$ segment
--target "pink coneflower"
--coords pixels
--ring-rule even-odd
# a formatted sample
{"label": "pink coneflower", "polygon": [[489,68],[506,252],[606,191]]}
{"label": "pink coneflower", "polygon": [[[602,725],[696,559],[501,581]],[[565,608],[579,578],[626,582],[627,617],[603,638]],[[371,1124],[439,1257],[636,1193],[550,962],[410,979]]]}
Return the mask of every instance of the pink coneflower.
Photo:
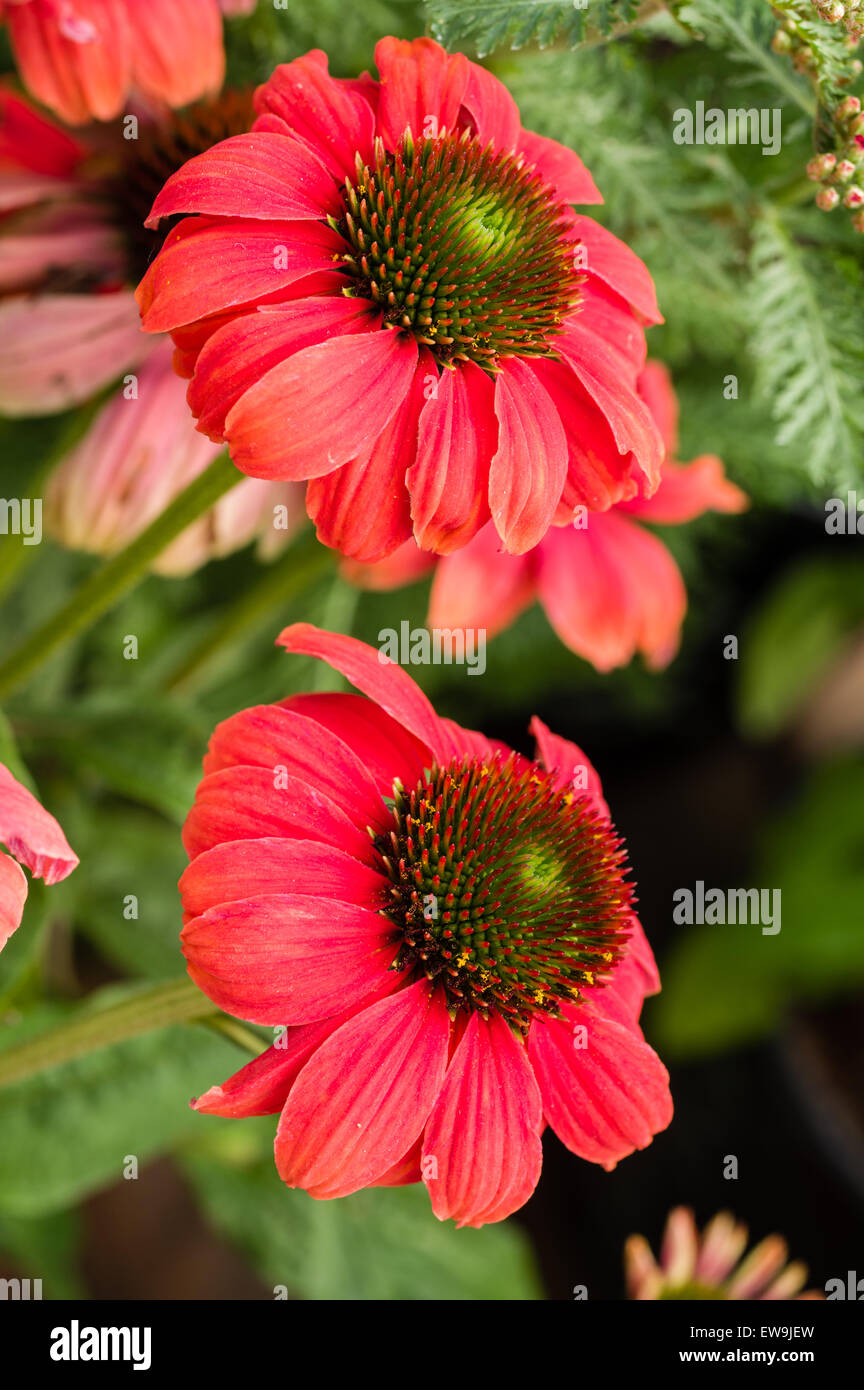
{"label": "pink coneflower", "polygon": [[69,876],[80,862],[70,847],[58,823],[4,765],[0,763],[0,841],[9,849],[9,854],[0,853],[0,951],[20,924],[28,892],[27,879],[19,865],[24,864],[35,878],[41,878],[50,886]]}
{"label": "pink coneflower", "polygon": [[596,773],[581,751],[534,720],[538,762],[438,716],[409,675],[360,642],[298,623],[278,638],[287,650],[324,659],[366,694],[304,694],[241,712],[216,728],[183,838],[191,863],[180,882],[186,919],[182,939],[190,976],[219,1007],[247,1021],[286,1029],[271,1048],[194,1103],[203,1112],[238,1117],[280,1112],[275,1159],[283,1181],[321,1199],[337,1197],[370,1186],[426,1182],[436,1216],[475,1226],[502,1219],[526,1202],[540,1177],[542,1130],[547,1123],[574,1153],[609,1169],[670,1123],[668,1075],[637,1026],[643,997],[659,987],[653,956],[636,916],[622,843],[612,826]]}
{"label": "pink coneflower", "polygon": [[[98,414],[89,430],[53,473],[46,491],[45,531],[70,549],[108,556],[125,547],[170,504],[177,495],[209,466],[221,449],[195,431],[187,407],[183,385],[172,369],[170,341],[161,339],[136,374],[134,388],[120,388]],[[209,560],[228,555],[259,538],[262,558],[269,558],[294,535],[305,519],[302,490],[297,484],[268,482],[245,478],[163,550],[153,565],[154,572],[175,577],[191,573]]]}
{"label": "pink coneflower", "polygon": [[678,566],[661,540],[636,522],[682,524],[707,511],[739,512],[749,505],[745,494],[725,477],[721,460],[706,454],[685,465],[676,462],[678,405],[667,370],[659,362],[648,362],[636,383],[663,436],[666,455],[657,492],[649,497],[637,473],[638,496],[615,504],[606,512],[584,512],[576,525],[551,529],[537,547],[521,557],[505,554],[493,526],[487,525],[462,551],[436,561],[409,542],[377,566],[345,562],[346,577],[363,587],[386,590],[410,582],[435,567],[428,619],[430,627],[484,629],[489,637],[509,626],[534,601],[540,602],[553,628],[566,645],[603,672],[628,663],[638,651],[653,670],[665,666],[677,652],[686,608],[686,591]]}
{"label": "pink coneflower", "polygon": [[150,224],[191,212],[171,231],[138,291],[146,329],[171,332],[178,345],[178,370],[192,378],[188,398],[202,433],[227,442],[237,467],[254,477],[310,480],[306,503],[324,541],[363,561],[383,559],[413,534],[423,548],[446,554],[465,545],[490,519],[507,550],[520,554],[537,544],[552,523],[566,524],[577,506],[603,508],[634,493],[633,460],[651,493],[658,482],[663,443],[634,385],[645,354],[643,325],[660,321],[652,283],[645,266],[620,240],[568,205],[601,201],[591,177],[571,149],[522,129],[514,99],[491,73],[425,38],[409,42],[386,38],[375,49],[380,80],[335,81],[318,50],[279,68],[257,94],[254,132],[230,139],[189,163],[169,180],[153,207]]}
{"label": "pink coneflower", "polygon": [[[108,120],[120,115],[130,94],[136,93],[153,102],[176,108],[218,91],[223,81],[225,64],[219,0],[7,0],[0,4],[0,15],[6,19],[16,62],[23,81],[32,94],[71,125],[82,125],[93,119]],[[238,0],[225,0],[221,8],[228,12],[238,11]]]}
{"label": "pink coneflower", "polygon": [[[83,139],[74,138],[11,93],[0,91],[0,234],[0,364],[0,409],[9,415],[46,414],[80,402],[125,373],[125,382],[99,411],[86,435],[56,470],[48,487],[46,525],[53,537],[69,547],[109,555],[131,542],[220,452],[194,429],[182,384],[171,367],[171,341],[143,335],[130,284],[148,263],[160,240],[142,225],[154,193],[168,172],[195,151],[252,121],[251,100],[235,93],[159,122],[142,122],[137,139],[125,142],[114,128]],[[186,574],[210,558],[227,554],[259,535],[268,556],[293,534],[303,515],[301,486],[244,480],[161,554],[154,567],[163,574]]]}
{"label": "pink coneflower", "polygon": [[136,140],[125,140],[119,126],[75,139],[9,91],[0,89],[0,411],[10,415],[48,414],[78,404],[140,364],[151,349],[140,324],[131,288],[146,268],[160,241],[142,225],[152,197],[168,173],[196,152],[236,130],[245,129],[252,117],[249,99],[233,94],[157,122],[141,121]]}
{"label": "pink coneflower", "polygon": [[748,1228],[727,1212],[718,1213],[699,1234],[691,1209],[679,1207],[670,1212],[667,1220],[659,1265],[642,1235],[631,1236],[625,1246],[625,1270],[629,1298],[636,1300],[720,1300],[743,1301],[768,1300],[819,1300],[824,1294],[815,1290],[801,1291],[807,1279],[807,1267],[800,1262],[788,1263],[788,1246],[778,1234],[765,1238],[742,1260],[748,1242]]}

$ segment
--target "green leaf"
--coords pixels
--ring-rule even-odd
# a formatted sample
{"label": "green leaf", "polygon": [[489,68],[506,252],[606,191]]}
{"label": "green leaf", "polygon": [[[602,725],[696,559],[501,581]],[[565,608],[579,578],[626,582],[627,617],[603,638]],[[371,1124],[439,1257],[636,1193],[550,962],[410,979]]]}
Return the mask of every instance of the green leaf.
{"label": "green leaf", "polygon": [[[201,1118],[189,1109],[190,1099],[239,1068],[247,1058],[234,1047],[208,1029],[173,1024],[78,1056],[0,1089],[0,1213],[26,1218],[59,1210],[106,1183],[121,1178],[127,1156],[135,1156],[140,1164],[200,1130]],[[5,1029],[0,1040],[0,1062],[26,1037],[34,1047],[49,1021],[56,1022],[64,1011],[38,1009]],[[82,1012],[72,1010],[72,1019],[80,1021]]]}
{"label": "green leaf", "polygon": [[541,1297],[526,1240],[510,1222],[469,1231],[436,1221],[423,1186],[370,1189],[336,1201],[316,1201],[302,1191],[286,1189],[278,1177],[271,1156],[233,1168],[210,1156],[193,1155],[182,1162],[212,1223],[249,1255],[263,1282],[269,1287],[286,1286],[289,1297],[342,1301],[529,1300]]}
{"label": "green leaf", "polygon": [[586,0],[586,4],[576,5],[573,0],[428,0],[429,21],[434,37],[447,48],[455,48],[467,42],[474,44],[481,58],[506,41],[514,50],[532,41],[544,46],[557,39],[575,47],[588,37],[607,36],[616,28],[633,22],[640,11],[653,11],[659,7],[653,4],[638,4],[636,0]]}
{"label": "green leaf", "polygon": [[813,481],[839,488],[847,486],[860,476],[864,434],[864,407],[860,387],[864,361],[864,324],[859,308],[864,289],[864,271],[850,259],[809,251],[799,244],[776,212],[764,210],[755,227],[751,259],[752,281],[752,352],[757,365],[757,385],[777,424],[777,444],[795,447]]}

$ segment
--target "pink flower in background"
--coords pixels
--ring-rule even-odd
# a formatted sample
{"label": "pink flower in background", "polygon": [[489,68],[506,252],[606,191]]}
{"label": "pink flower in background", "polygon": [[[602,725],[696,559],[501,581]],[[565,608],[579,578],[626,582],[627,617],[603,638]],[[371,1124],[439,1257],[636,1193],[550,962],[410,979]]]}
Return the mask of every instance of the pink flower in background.
{"label": "pink flower in background", "polygon": [[[220,7],[216,0],[4,0],[0,12],[5,17],[18,70],[31,93],[68,123],[81,126],[92,119],[109,120],[123,113],[130,94],[137,93],[153,102],[177,108],[219,90],[225,69]],[[227,2],[221,8],[236,13],[239,5]]]}
{"label": "pink flower in background", "polygon": [[235,464],[253,477],[308,480],[307,505],[324,542],[364,562],[385,558],[413,535],[422,548],[446,554],[466,545],[490,520],[508,552],[525,553],[580,506],[603,508],[636,493],[635,466],[649,495],[658,484],[663,443],[634,386],[645,355],[644,325],[660,321],[650,275],[629,247],[569,203],[597,203],[601,197],[579,157],[556,142],[523,129],[511,94],[490,72],[424,38],[408,42],[386,37],[375,49],[380,80],[336,81],[318,50],[279,68],[257,94],[254,132],[231,139],[186,164],[167,183],[153,206],[150,225],[183,214],[138,289],[145,328],[175,335],[178,371],[191,378],[188,400],[202,432],[229,445]]}
{"label": "pink flower in background", "polygon": [[[174,497],[205,469],[221,450],[196,432],[190,418],[183,385],[172,369],[170,341],[159,341],[137,374],[133,396],[122,387],[98,415],[85,436],[53,473],[46,493],[46,532],[70,548],[108,556],[127,545],[170,504]],[[263,556],[269,557],[293,535],[306,518],[301,487],[246,478],[164,549],[152,568],[165,576],[189,574],[210,559],[225,556],[259,537]]]}
{"label": "pink flower in background", "polygon": [[706,454],[685,465],[676,462],[678,406],[667,370],[658,362],[648,362],[638,378],[638,387],[662,433],[667,456],[657,491],[650,497],[638,477],[638,495],[605,511],[584,514],[584,528],[572,526],[551,529],[535,549],[521,557],[504,554],[494,529],[488,524],[470,544],[456,554],[434,561],[410,542],[378,566],[344,565],[345,576],[365,588],[389,589],[414,580],[435,566],[428,618],[429,627],[484,629],[490,637],[508,627],[534,601],[540,602],[553,628],[566,645],[603,672],[625,664],[640,652],[653,670],[665,666],[677,652],[686,608],[686,591],[678,566],[661,540],[638,524],[639,519],[660,524],[682,524],[709,510],[740,513],[748,504],[746,495],[725,477],[721,460]]}
{"label": "pink flower in background", "polygon": [[788,1246],[778,1234],[765,1238],[742,1260],[748,1241],[747,1227],[723,1211],[710,1221],[700,1236],[691,1210],[679,1206],[668,1215],[659,1265],[642,1235],[630,1236],[625,1247],[625,1268],[629,1298],[637,1300],[819,1300],[824,1295],[816,1290],[801,1291],[807,1279],[807,1267],[799,1262],[788,1264]]}
{"label": "pink flower in background", "polygon": [[297,623],[278,639],[287,650],[324,659],[366,694],[305,694],[243,711],[217,726],[183,838],[191,862],[180,883],[186,922],[181,938],[191,977],[219,1008],[253,1023],[286,1028],[271,1048],[194,1102],[199,1111],[233,1117],[280,1113],[275,1158],[282,1180],[319,1198],[335,1198],[371,1186],[426,1182],[436,1216],[475,1226],[505,1218],[527,1200],[540,1177],[542,1130],[547,1123],[575,1154],[610,1169],[670,1123],[672,1107],[667,1073],[638,1028],[642,1000],[660,987],[653,956],[635,913],[622,842],[613,829],[596,772],[579,749],[534,720],[537,762],[439,716],[407,673],[355,640]]}
{"label": "pink flower in background", "polygon": [[166,170],[233,130],[245,129],[251,121],[251,101],[235,93],[158,121],[141,121],[137,140],[124,140],[119,126],[75,138],[9,91],[0,89],[0,412],[10,415],[50,414],[80,403],[141,363],[151,347],[142,331],[130,285],[139,279],[160,241],[142,227],[144,216]]}
{"label": "pink flower in background", "polygon": [[88,171],[92,151],[8,91],[0,90],[0,345],[0,411],[9,415],[48,414],[81,402],[142,360],[148,347],[137,322],[133,294],[125,285],[127,266],[121,232]]}
{"label": "pink flower in background", "polygon": [[[233,94],[165,121],[143,123],[137,140],[124,143],[115,129],[76,139],[8,91],[0,91],[0,376],[0,411],[8,415],[48,414],[87,400],[121,376],[126,381],[98,413],[87,433],[55,472],[47,488],[46,526],[55,539],[72,548],[108,555],[132,541],[220,451],[194,429],[183,385],[171,367],[171,341],[143,335],[130,284],[159,242],[141,224],[164,169],[229,130],[244,128],[251,120],[250,100]],[[294,532],[303,518],[302,489],[290,484],[270,484],[245,479],[164,551],[154,566],[161,573],[182,575],[261,536],[262,553],[272,555]]]}
{"label": "pink flower in background", "polygon": [[230,17],[251,14],[255,9],[257,4],[257,0],[218,0],[223,13]]}
{"label": "pink flower in background", "polygon": [[0,763],[0,842],[8,848],[9,854],[0,853],[0,951],[20,924],[28,892],[27,880],[19,865],[24,864],[35,878],[41,878],[50,886],[69,876],[80,862],[70,847],[58,823],[4,765]]}

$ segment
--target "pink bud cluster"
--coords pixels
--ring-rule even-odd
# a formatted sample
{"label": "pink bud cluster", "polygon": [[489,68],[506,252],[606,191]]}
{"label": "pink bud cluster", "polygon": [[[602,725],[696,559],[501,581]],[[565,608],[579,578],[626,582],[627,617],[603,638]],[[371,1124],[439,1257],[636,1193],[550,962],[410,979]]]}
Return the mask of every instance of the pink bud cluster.
{"label": "pink bud cluster", "polygon": [[834,124],[839,136],[840,157],[832,152],[826,152],[813,158],[807,166],[807,177],[821,185],[815,199],[817,204],[823,211],[831,211],[841,203],[855,214],[851,221],[857,231],[864,232],[864,188],[854,181],[864,161],[864,116],[860,98],[849,95],[838,104],[833,113]]}

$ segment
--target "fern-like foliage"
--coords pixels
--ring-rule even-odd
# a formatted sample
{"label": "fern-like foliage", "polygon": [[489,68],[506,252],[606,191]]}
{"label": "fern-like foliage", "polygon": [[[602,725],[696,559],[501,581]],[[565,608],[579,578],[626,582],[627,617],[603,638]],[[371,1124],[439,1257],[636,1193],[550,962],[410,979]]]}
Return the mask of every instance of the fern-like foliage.
{"label": "fern-like foliage", "polygon": [[770,45],[777,26],[777,18],[767,0],[687,0],[684,4],[679,2],[674,8],[679,23],[693,35],[720,49],[742,69],[741,76],[748,81],[771,86],[782,99],[793,102],[810,115],[815,114],[815,100],[809,83],[793,71],[787,59],[773,52]]}
{"label": "fern-like foliage", "polygon": [[514,50],[532,41],[544,46],[554,40],[563,41],[574,47],[590,36],[609,36],[617,26],[632,23],[640,10],[659,7],[639,5],[638,0],[585,0],[584,4],[574,4],[574,0],[428,0],[427,7],[431,29],[434,35],[444,46],[453,47],[471,43],[482,57],[506,42]]}
{"label": "fern-like foliage", "polygon": [[864,284],[860,263],[842,254],[816,255],[798,243],[776,212],[768,209],[756,224],[751,255],[752,274],[750,300],[753,328],[750,347],[757,364],[757,384],[777,424],[777,444],[795,449],[814,482],[842,486],[859,477],[864,439],[864,402],[860,385],[864,368],[864,327],[859,310]]}

